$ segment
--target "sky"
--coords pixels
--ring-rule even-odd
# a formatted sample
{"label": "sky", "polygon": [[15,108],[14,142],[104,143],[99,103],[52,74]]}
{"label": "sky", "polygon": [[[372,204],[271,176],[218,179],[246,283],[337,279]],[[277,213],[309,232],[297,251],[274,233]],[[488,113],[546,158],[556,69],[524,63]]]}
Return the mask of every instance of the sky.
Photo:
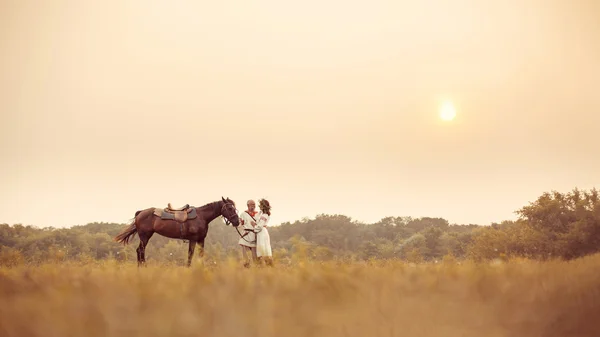
{"label": "sky", "polygon": [[[97,222],[127,222],[139,209],[188,204],[199,206],[229,196],[242,212],[248,199],[267,198],[273,207],[272,225],[323,214],[342,214],[369,224],[387,216],[442,217],[455,224],[488,224],[517,218],[514,212],[547,191],[600,188],[600,146],[597,135],[600,119],[600,2],[592,0],[539,0],[313,1],[93,1],[71,0],[49,2],[0,0],[0,223],[61,227]],[[451,123],[438,118],[439,107],[445,100],[453,103],[457,116]]]}

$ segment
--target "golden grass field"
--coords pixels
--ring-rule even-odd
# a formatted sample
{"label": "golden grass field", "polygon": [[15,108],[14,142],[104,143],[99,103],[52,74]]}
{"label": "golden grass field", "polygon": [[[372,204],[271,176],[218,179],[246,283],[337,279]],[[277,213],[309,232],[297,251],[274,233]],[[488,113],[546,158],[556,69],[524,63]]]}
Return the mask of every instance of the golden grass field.
{"label": "golden grass field", "polygon": [[135,264],[111,262],[84,264],[60,264],[0,269],[0,335],[7,337],[42,336],[46,337],[143,336],[275,336],[279,337],[344,336],[392,336],[555,337],[600,336],[600,254],[569,262],[545,262],[517,261],[495,264],[456,263],[449,261],[433,264],[414,265],[396,261],[382,261],[343,263],[321,263],[306,261],[273,268],[242,269],[237,262],[224,262],[216,266],[204,267],[196,259],[191,268],[153,264],[139,270]]}

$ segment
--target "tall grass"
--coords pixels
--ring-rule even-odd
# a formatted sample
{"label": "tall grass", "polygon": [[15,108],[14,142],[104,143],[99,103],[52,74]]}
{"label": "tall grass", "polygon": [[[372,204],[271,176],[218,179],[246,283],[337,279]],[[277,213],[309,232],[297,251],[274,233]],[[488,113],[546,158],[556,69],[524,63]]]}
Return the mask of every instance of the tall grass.
{"label": "tall grass", "polygon": [[171,336],[276,336],[280,337],[335,336],[457,336],[496,337],[500,336],[555,337],[600,336],[600,255],[568,262],[552,261],[545,262],[521,261],[493,264],[457,263],[450,259],[437,264],[410,264],[399,261],[327,262],[297,261],[291,265],[279,265],[274,268],[243,268],[233,260],[206,267],[195,261],[192,268],[156,264],[143,268],[127,263],[48,264],[34,267],[21,266],[0,269],[0,336],[37,336],[51,337],[78,336]]}

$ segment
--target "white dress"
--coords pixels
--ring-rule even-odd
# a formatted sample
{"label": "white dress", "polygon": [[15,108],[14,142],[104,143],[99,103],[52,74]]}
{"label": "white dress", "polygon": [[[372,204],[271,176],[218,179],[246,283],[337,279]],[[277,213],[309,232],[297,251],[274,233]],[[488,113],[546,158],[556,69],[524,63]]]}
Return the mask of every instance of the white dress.
{"label": "white dress", "polygon": [[257,216],[257,227],[261,229],[257,234],[256,253],[257,257],[266,256],[271,257],[272,253],[270,241],[270,237],[268,231],[267,226],[270,216],[261,212]]}

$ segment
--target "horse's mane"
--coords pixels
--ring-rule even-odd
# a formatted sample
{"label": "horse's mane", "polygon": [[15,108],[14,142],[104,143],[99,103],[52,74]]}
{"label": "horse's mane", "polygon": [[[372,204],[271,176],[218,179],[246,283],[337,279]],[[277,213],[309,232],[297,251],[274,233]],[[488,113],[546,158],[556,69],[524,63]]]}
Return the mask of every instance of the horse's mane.
{"label": "horse's mane", "polygon": [[222,201],[214,201],[216,202],[211,202],[197,208],[202,210],[207,209],[214,209],[216,208],[218,204],[222,203]]}

